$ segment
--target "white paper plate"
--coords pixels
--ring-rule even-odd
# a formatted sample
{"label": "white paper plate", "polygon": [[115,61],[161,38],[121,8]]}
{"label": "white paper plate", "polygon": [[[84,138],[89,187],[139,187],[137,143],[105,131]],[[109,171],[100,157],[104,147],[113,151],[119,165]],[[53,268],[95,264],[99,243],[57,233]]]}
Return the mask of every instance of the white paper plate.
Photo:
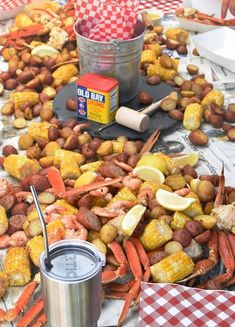
{"label": "white paper plate", "polygon": [[[221,0],[184,0],[181,6],[181,7],[186,8],[194,8],[206,14],[210,15],[214,15],[214,17],[220,18],[221,6]],[[210,25],[196,22],[186,19],[178,17],[176,17],[176,19],[180,24],[181,27],[186,29],[187,30],[201,33],[210,31],[216,29],[218,29],[219,25]],[[229,12],[226,17],[226,19],[234,18]],[[229,28],[234,29],[235,29],[235,26]]]}
{"label": "white paper plate", "polygon": [[235,53],[234,49],[235,39],[235,31],[227,27],[221,27],[214,30],[204,33],[199,34],[192,37],[194,43],[197,49],[201,56],[226,68],[235,73]]}

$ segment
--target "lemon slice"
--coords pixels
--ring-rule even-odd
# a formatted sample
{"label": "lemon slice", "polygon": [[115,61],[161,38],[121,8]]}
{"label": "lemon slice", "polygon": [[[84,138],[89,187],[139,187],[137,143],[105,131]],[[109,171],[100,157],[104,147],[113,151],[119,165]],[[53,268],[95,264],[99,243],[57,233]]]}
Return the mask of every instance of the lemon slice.
{"label": "lemon slice", "polygon": [[190,185],[192,192],[196,193],[197,191],[198,185],[200,181],[200,179],[193,179],[190,181]]}
{"label": "lemon slice", "polygon": [[194,166],[198,163],[199,157],[199,153],[197,152],[192,152],[192,153],[184,155],[178,157],[172,158],[172,161],[176,162],[179,167],[182,168],[187,164],[191,165],[189,166]]}
{"label": "lemon slice", "polygon": [[121,228],[126,235],[131,236],[135,229],[137,225],[141,219],[146,209],[146,207],[138,204],[139,205],[136,205],[127,212],[123,218],[121,224]]}
{"label": "lemon slice", "polygon": [[159,156],[151,154],[152,153],[146,153],[145,155],[144,153],[138,162],[136,166],[138,167],[143,166],[150,166],[158,169],[164,173],[164,174],[168,174],[167,161],[163,158]]}
{"label": "lemon slice", "polygon": [[142,166],[136,167],[133,171],[133,173],[141,179],[145,181],[148,181],[155,182],[163,184],[165,180],[164,174],[159,169],[149,166],[145,165],[147,166]]}
{"label": "lemon slice", "polygon": [[169,210],[174,211],[182,211],[188,208],[192,203],[196,201],[196,199],[192,198],[188,198],[182,197],[178,195],[175,193],[171,192],[161,189],[159,189],[156,193],[156,199],[161,206]]}
{"label": "lemon slice", "polygon": [[81,175],[79,176],[74,185],[75,188],[85,185],[92,183],[95,179],[97,175],[95,172],[91,171],[86,171],[88,172],[85,172]]}
{"label": "lemon slice", "polygon": [[49,56],[52,57],[56,57],[59,53],[60,52],[56,49],[48,45],[41,44],[41,45],[36,46],[31,52],[32,55],[37,55],[41,57]]}

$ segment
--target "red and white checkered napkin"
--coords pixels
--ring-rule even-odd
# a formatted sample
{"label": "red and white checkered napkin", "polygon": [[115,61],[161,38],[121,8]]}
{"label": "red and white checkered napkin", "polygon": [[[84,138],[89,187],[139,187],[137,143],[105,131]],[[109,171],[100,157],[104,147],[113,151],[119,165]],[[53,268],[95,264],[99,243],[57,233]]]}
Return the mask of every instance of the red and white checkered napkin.
{"label": "red and white checkered napkin", "polygon": [[175,284],[165,284],[143,283],[141,285],[140,304],[139,327],[172,327],[170,326],[179,327],[191,326],[200,327],[235,327],[235,292],[216,290],[203,290],[195,288],[191,288]]}
{"label": "red and white checkered napkin", "polygon": [[29,0],[1,0],[0,3],[0,12],[4,11],[8,11],[22,6],[28,4]]}
{"label": "red and white checkered napkin", "polygon": [[135,25],[137,20],[139,0],[107,0],[109,1],[101,0],[77,0],[76,7],[76,17],[79,22],[78,28],[78,32],[85,37],[98,41],[109,42],[112,38],[113,40],[117,39],[126,40],[131,38],[133,34]]}

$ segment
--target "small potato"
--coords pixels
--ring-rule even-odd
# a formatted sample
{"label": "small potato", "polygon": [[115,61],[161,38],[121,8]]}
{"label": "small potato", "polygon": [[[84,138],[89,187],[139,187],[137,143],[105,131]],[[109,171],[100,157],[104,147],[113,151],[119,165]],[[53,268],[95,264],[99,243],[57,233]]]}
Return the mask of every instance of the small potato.
{"label": "small potato", "polygon": [[56,91],[53,87],[49,86],[45,87],[42,91],[42,93],[46,94],[49,98],[51,101],[56,95]]}
{"label": "small potato", "polygon": [[192,144],[199,146],[203,146],[207,144],[209,140],[208,136],[202,131],[198,129],[198,130],[191,131],[189,135],[189,139]]}
{"label": "small potato", "polygon": [[190,75],[194,75],[198,74],[199,70],[199,67],[193,64],[188,64],[187,66],[187,70]]}
{"label": "small potato", "polygon": [[167,38],[166,41],[166,47],[171,50],[174,50],[179,47],[179,42],[175,40]]}
{"label": "small potato", "polygon": [[204,232],[203,228],[202,228],[201,224],[196,221],[192,220],[186,222],[184,227],[189,231],[193,238],[194,237],[195,237]]}
{"label": "small potato", "polygon": [[197,173],[195,169],[195,168],[188,164],[186,164],[182,169],[183,175],[189,175],[193,177],[195,180],[198,176]]}
{"label": "small potato", "polygon": [[186,183],[186,181],[184,177],[180,174],[173,174],[166,177],[165,184],[170,187],[173,191],[179,190],[185,187]]}
{"label": "small potato", "polygon": [[18,140],[18,145],[19,149],[24,150],[26,150],[33,145],[33,139],[31,135],[27,133],[20,135],[19,139]]}
{"label": "small potato", "polygon": [[169,117],[170,117],[175,120],[180,121],[184,120],[183,119],[184,114],[180,110],[174,109],[176,110],[172,110],[168,112]]}
{"label": "small potato", "polygon": [[197,188],[196,192],[200,200],[200,201],[204,202],[208,202],[214,200],[215,194],[215,188],[213,184],[210,181],[206,180],[200,180],[197,186]]}
{"label": "small potato", "polygon": [[182,244],[183,248],[187,247],[190,243],[192,239],[192,237],[190,233],[185,229],[176,229],[173,234],[173,240],[178,242]]}
{"label": "small potato", "polygon": [[161,215],[158,217],[159,222],[160,221],[162,221],[168,225],[171,225],[172,219],[173,219],[172,216],[165,214]]}
{"label": "small potato", "polygon": [[62,128],[59,132],[61,137],[62,137],[66,140],[73,131],[72,129],[68,127],[66,127]]}
{"label": "small potato", "polygon": [[152,103],[153,99],[153,98],[149,93],[142,91],[140,92],[139,93],[138,98],[140,103],[144,104],[148,104],[147,105]]}
{"label": "small potato", "polygon": [[4,104],[1,108],[1,114],[4,115],[11,115],[13,114],[15,109],[14,108],[14,103],[12,102],[8,102]]}
{"label": "small potato", "polygon": [[225,121],[231,123],[235,123],[235,113],[231,111],[228,111],[224,112],[223,116]]}
{"label": "small potato", "polygon": [[175,110],[177,106],[177,101],[176,101],[173,99],[168,97],[168,98],[163,99],[160,104],[160,108],[164,111],[168,111]]}
{"label": "small potato", "polygon": [[168,54],[164,54],[166,53],[162,54],[160,58],[159,59],[160,65],[165,68],[167,69],[171,69],[173,65],[172,61]]}
{"label": "small potato", "polygon": [[227,135],[229,140],[233,142],[235,142],[235,128],[232,128],[228,130]]}
{"label": "small potato", "polygon": [[78,141],[81,146],[87,143],[89,143],[89,148],[90,148],[95,151],[100,147],[101,143],[101,141],[100,140],[96,142],[95,140],[93,143],[93,141],[90,134],[86,132],[82,133],[82,134],[78,136]]}
{"label": "small potato", "polygon": [[214,202],[210,201],[212,202],[207,202],[205,206],[203,208],[203,213],[206,215],[210,215],[214,207]]}
{"label": "small potato", "polygon": [[235,103],[230,103],[228,106],[228,111],[230,111],[234,113],[235,113]]}
{"label": "small potato", "polygon": [[164,250],[166,253],[171,254],[176,252],[184,250],[183,249],[183,247],[181,243],[176,241],[171,241],[169,242],[165,245]]}
{"label": "small potato", "polygon": [[77,111],[77,101],[71,98],[68,98],[66,102],[66,108],[69,110],[73,111]]}
{"label": "small potato", "polygon": [[12,79],[8,79],[4,84],[5,89],[8,90],[13,90],[17,87],[18,83],[17,80],[10,78]]}
{"label": "small potato", "polygon": [[[140,154],[137,153],[137,154],[130,155],[128,159],[127,160],[127,164],[134,168],[136,167],[137,163],[138,162],[140,158]],[[127,153],[126,155],[128,156]],[[118,160],[121,161],[123,160]],[[124,151],[123,153],[125,153]]]}
{"label": "small potato", "polygon": [[126,154],[131,156],[132,155],[137,154],[137,147],[135,143],[136,142],[131,141],[127,141],[127,143],[126,141],[123,148],[123,152],[127,153]]}
{"label": "small potato", "polygon": [[52,126],[49,127],[48,132],[48,137],[49,141],[56,141],[59,137],[59,131],[57,126],[52,125]]}
{"label": "small potato", "polygon": [[10,145],[5,145],[2,149],[2,155],[6,157],[12,154],[18,154],[17,150],[14,146]]}
{"label": "small potato", "polygon": [[66,140],[64,145],[64,149],[69,150],[75,150],[78,146],[78,138],[76,133],[71,133],[67,139]]}
{"label": "small potato", "polygon": [[34,117],[38,117],[39,116],[42,109],[42,104],[40,103],[36,105],[32,108],[32,113]]}
{"label": "small potato", "polygon": [[27,234],[31,237],[38,236],[36,235],[41,235],[42,233],[42,228],[41,223],[39,219],[35,219],[30,222],[29,221],[29,225],[26,232],[26,229],[25,232],[27,236]]}
{"label": "small potato", "polygon": [[223,117],[221,115],[215,114],[212,113],[210,116],[209,121],[211,125],[215,128],[221,128],[224,122]]}
{"label": "small potato", "polygon": [[53,156],[47,156],[43,157],[39,159],[39,163],[42,168],[46,168],[52,166],[53,166],[55,157]]}
{"label": "small potato", "polygon": [[27,125],[27,121],[23,118],[18,118],[13,121],[13,126],[18,129],[22,129],[26,127]]}
{"label": "small potato", "polygon": [[99,238],[97,238],[93,240],[92,241],[91,243],[102,253],[106,254],[107,252],[107,247],[105,243]]}
{"label": "small potato", "polygon": [[60,149],[60,148],[57,142],[53,141],[49,142],[48,142],[44,148],[42,154],[44,156],[54,156],[56,151]]}
{"label": "small potato", "polygon": [[39,194],[38,197],[40,203],[43,204],[49,205],[50,204],[54,203],[56,199],[54,194],[53,194],[49,192],[43,192]]}
{"label": "small potato", "polygon": [[42,121],[49,121],[53,116],[53,112],[52,101],[48,101],[44,103],[42,108],[40,112],[40,117]]}
{"label": "small potato", "polygon": [[150,265],[153,265],[158,262],[162,260],[168,256],[169,254],[164,251],[160,250],[154,250],[149,252],[148,251],[147,255],[149,259],[150,263]]}
{"label": "small potato", "polygon": [[161,216],[166,215],[166,209],[160,206],[157,206],[153,208],[151,212],[151,217],[154,219],[156,219],[160,217]]}
{"label": "small potato", "polygon": [[182,76],[178,75],[177,74],[174,78],[174,82],[175,82],[177,86],[181,87],[183,83],[185,80]]}
{"label": "small potato", "polygon": [[113,143],[110,141],[104,141],[97,150],[97,155],[101,156],[105,156],[109,155],[113,153]]}
{"label": "small potato", "polygon": [[157,85],[161,83],[161,80],[159,76],[157,75],[152,75],[154,76],[149,76],[146,78],[146,82],[151,85]]}
{"label": "small potato", "polygon": [[87,143],[85,144],[83,144],[81,149],[82,151],[82,153],[86,159],[91,159],[96,157],[96,155],[95,151],[89,148],[89,144]]}
{"label": "small potato", "polygon": [[178,54],[183,55],[187,55],[188,51],[186,45],[181,45],[177,47],[176,50],[178,53]]}
{"label": "small potato", "polygon": [[215,225],[217,221],[216,217],[209,215],[199,215],[195,217],[194,220],[199,222],[203,228],[208,229],[212,229]]}
{"label": "small potato", "polygon": [[116,227],[111,225],[106,224],[104,225],[103,225],[100,231],[100,236],[103,242],[107,244],[112,242],[117,236],[118,235],[118,231]]}

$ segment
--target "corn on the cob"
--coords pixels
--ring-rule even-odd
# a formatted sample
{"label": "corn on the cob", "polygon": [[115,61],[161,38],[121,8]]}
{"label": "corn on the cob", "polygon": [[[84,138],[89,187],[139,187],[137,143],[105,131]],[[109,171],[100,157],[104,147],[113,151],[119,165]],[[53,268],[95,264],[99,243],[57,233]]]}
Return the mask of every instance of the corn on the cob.
{"label": "corn on the cob", "polygon": [[161,46],[157,43],[153,43],[155,44],[148,44],[148,49],[152,50],[153,52],[154,50],[155,56],[156,57],[157,57],[161,55],[162,54],[162,50]]}
{"label": "corn on the cob", "polygon": [[40,168],[40,166],[36,161],[29,159],[26,157],[22,155],[17,155],[13,154],[8,156],[7,156],[4,161],[4,168],[5,170],[9,175],[21,180],[30,175],[32,175],[38,172]]}
{"label": "corn on the cob", "polygon": [[48,131],[51,125],[47,122],[41,122],[43,123],[38,122],[34,122],[29,125],[28,132],[32,137],[34,140],[41,139],[48,141],[49,141],[48,136]]}
{"label": "corn on the cob", "polygon": [[184,228],[186,222],[190,220],[190,218],[181,212],[176,211],[173,216],[173,219],[171,223],[171,227],[173,230],[181,228]]}
{"label": "corn on the cob", "polygon": [[71,158],[75,159],[78,165],[82,165],[80,164],[84,163],[85,159],[83,155],[79,153],[73,152],[68,150],[58,149],[57,151],[56,149],[55,156],[54,165],[59,168],[62,161],[67,161]]}
{"label": "corn on the cob", "polygon": [[168,28],[166,31],[166,36],[169,40],[170,39],[176,40],[182,44],[185,44],[188,38],[189,34],[189,32],[181,28],[177,27],[171,27],[173,28]]}
{"label": "corn on the cob", "polygon": [[137,199],[133,192],[128,188],[127,187],[123,187],[113,198],[109,203],[108,206],[112,204],[117,201],[121,200],[125,200],[135,202],[137,202]]}
{"label": "corn on the cob", "polygon": [[176,71],[173,69],[167,69],[161,66],[159,60],[157,60],[155,64],[150,64],[147,69],[147,76],[159,75],[158,76],[162,79],[160,80],[165,81],[170,80],[174,78],[176,74]]}
{"label": "corn on the cob", "polygon": [[141,57],[141,64],[149,63],[151,64],[155,63],[156,59],[156,55],[154,51],[150,49],[148,49],[143,51],[142,50]]}
{"label": "corn on the cob", "polygon": [[187,198],[194,198],[197,200],[191,204],[187,209],[183,211],[183,213],[191,218],[193,218],[199,215],[202,215],[203,213],[202,207],[199,199],[196,193],[192,192],[189,193],[189,194],[184,197]]}
{"label": "corn on the cob", "polygon": [[26,245],[26,247],[30,256],[31,259],[35,266],[39,267],[39,260],[41,255],[44,250],[44,244],[42,235],[37,235],[39,236],[35,236],[28,241]]}
{"label": "corn on the cob", "polygon": [[52,75],[54,79],[58,79],[62,81],[62,83],[67,83],[71,77],[76,76],[78,74],[78,70],[76,66],[73,64],[66,64],[56,69],[54,73]]}
{"label": "corn on the cob", "polygon": [[60,199],[53,203],[57,206],[62,207],[63,207],[61,211],[60,210],[60,214],[65,215],[75,215],[77,214],[79,210],[74,206],[65,201],[66,200]]}
{"label": "corn on the cob", "polygon": [[30,262],[27,250],[25,248],[21,247],[12,247],[7,250],[6,255],[4,267],[4,272],[8,275],[9,281],[9,285],[12,286],[23,286],[27,284],[30,280],[31,279],[31,275]]}
{"label": "corn on the cob", "polygon": [[8,275],[4,272],[0,272],[0,298],[4,297],[4,296],[6,293],[7,289],[9,285],[9,280]]}
{"label": "corn on the cob", "polygon": [[194,268],[194,264],[192,260],[186,253],[182,251],[178,251],[170,255],[159,262],[150,267],[151,271],[151,274],[153,278],[154,282],[171,283],[173,283],[182,279],[186,277],[192,273]]}
{"label": "corn on the cob", "polygon": [[222,107],[224,104],[224,95],[222,91],[216,90],[212,90],[204,97],[201,104],[204,109],[207,109],[212,102],[213,102]]}
{"label": "corn on the cob", "polygon": [[165,221],[160,221],[156,219],[153,219],[145,228],[140,240],[147,251],[153,250],[159,248],[169,241],[172,237],[173,236],[173,232],[169,226],[169,225],[164,222]]}
{"label": "corn on the cob", "polygon": [[187,106],[185,112],[184,111],[183,125],[185,128],[186,129],[192,131],[198,129],[199,129],[200,126],[202,122],[202,118],[203,112],[202,106],[196,103],[192,103]]}
{"label": "corn on the cob", "polygon": [[18,13],[20,14],[17,14],[14,20],[16,26],[21,28],[31,26],[35,24],[27,14],[23,13]]}
{"label": "corn on the cob", "polygon": [[85,171],[98,172],[99,168],[103,162],[104,161],[100,160],[98,161],[97,161],[85,164],[80,166],[80,169],[82,173],[87,172]]}
{"label": "corn on the cob", "polygon": [[14,103],[15,107],[15,109],[19,109],[21,106],[23,104],[28,101],[29,101],[32,105],[33,106],[39,103],[39,94],[35,92],[31,91],[25,91],[21,92],[14,92],[10,94],[10,100]]}
{"label": "corn on the cob", "polygon": [[4,207],[0,205],[0,235],[2,235],[7,231],[9,223],[8,224],[8,219],[6,213],[6,211]]}
{"label": "corn on the cob", "polygon": [[77,179],[81,174],[77,161],[74,157],[70,157],[66,160],[62,160],[60,164],[60,172],[62,179]]}
{"label": "corn on the cob", "polygon": [[65,235],[65,227],[61,221],[60,219],[55,219],[46,226],[48,236],[48,240],[49,244],[55,243],[55,242],[63,239]]}

